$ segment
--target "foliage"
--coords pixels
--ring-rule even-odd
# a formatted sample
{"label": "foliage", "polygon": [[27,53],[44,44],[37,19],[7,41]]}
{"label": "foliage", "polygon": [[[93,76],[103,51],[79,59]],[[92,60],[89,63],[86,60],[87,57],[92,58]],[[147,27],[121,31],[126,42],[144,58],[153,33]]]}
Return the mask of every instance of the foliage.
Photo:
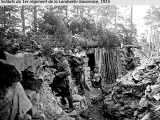
{"label": "foliage", "polygon": [[72,20],[68,22],[68,27],[70,31],[71,31],[73,35],[77,34],[81,34],[82,32],[87,33],[85,32],[89,33],[86,31],[89,31],[92,35],[92,32],[95,28],[95,24],[90,22],[87,18],[78,16],[78,17],[73,18]]}
{"label": "foliage", "polygon": [[158,23],[159,25],[160,17],[160,7],[152,6],[151,7],[147,12],[147,14],[144,18],[146,23],[144,24],[149,25],[150,25],[154,23]]}
{"label": "foliage", "polygon": [[6,51],[10,53],[15,54],[18,50],[18,45],[17,47],[18,44],[16,40],[17,39],[21,36],[18,31],[17,31],[14,29],[10,29],[6,32],[3,32],[3,36],[1,36],[0,41],[0,53],[3,53],[1,52]]}
{"label": "foliage", "polygon": [[0,6],[0,25],[4,27],[5,27],[5,29],[18,27],[19,25],[20,19],[18,15],[16,14],[19,10],[19,7],[17,6]]}
{"label": "foliage", "polygon": [[64,25],[64,23],[60,17],[56,15],[49,13],[45,13],[43,17],[43,20],[39,22],[39,30],[40,32],[44,32],[49,35],[52,35],[53,36],[53,40],[55,41],[59,40],[57,41],[62,42],[66,40],[67,40],[68,29],[67,28],[65,23]]}
{"label": "foliage", "polygon": [[96,34],[98,35],[99,39],[99,43],[103,43],[103,46],[110,47],[119,47],[120,45],[120,41],[119,40],[114,33],[106,29],[102,29],[101,27],[99,28],[97,28]]}
{"label": "foliage", "polygon": [[[93,23],[86,18],[82,17],[84,18],[79,17],[77,18],[76,18],[72,21],[70,23],[69,30],[71,30],[73,34],[73,35],[78,34],[81,36],[76,39],[79,39],[80,45],[84,46],[88,46],[85,44],[95,45],[95,42],[97,46],[101,46],[112,47],[120,46],[120,42],[116,36],[115,37],[114,33],[106,29],[103,29],[102,24],[100,24],[100,23],[96,25],[97,24]],[[82,39],[80,42],[81,37]]]}
{"label": "foliage", "polygon": [[[46,55],[51,53],[46,51],[52,51],[52,47],[57,45],[60,46],[67,47],[75,43],[71,41],[74,35],[78,35],[80,37],[84,40],[83,44],[90,43],[88,44],[94,43],[98,43],[98,46],[102,45],[110,47],[115,47],[120,46],[119,38],[116,37],[115,32],[115,14],[116,16],[115,10],[116,6],[111,5],[107,6],[53,6],[37,6],[38,24],[38,31],[30,30],[25,37],[24,35],[17,34],[17,31],[11,30],[8,32],[7,38],[8,39],[16,38],[19,43],[22,50],[27,48],[32,50],[36,50],[33,40],[39,45],[41,45]],[[3,5],[0,8],[0,20],[2,24],[6,23],[10,27],[19,25],[21,22],[18,16],[15,15],[20,13],[19,7],[15,6],[6,6],[5,16],[4,17]],[[123,41],[126,44],[132,44],[130,37],[130,21],[129,17],[123,19],[128,22],[125,24],[117,25],[119,32],[125,34]],[[33,6],[25,6],[24,13],[24,17],[26,21],[32,28],[34,22]],[[133,37],[136,37],[136,32],[135,25],[133,25]],[[1,36],[3,39],[3,29],[1,32]],[[8,18],[8,16],[12,17],[9,19]],[[3,21],[5,17],[5,22]],[[26,28],[28,26],[25,26],[25,30]],[[9,24],[9,20],[11,20]]]}
{"label": "foliage", "polygon": [[127,45],[131,45],[138,40],[135,39],[137,32],[137,28],[136,30],[134,23],[133,26],[133,30],[132,28],[133,32],[132,37],[131,39],[131,31],[128,27],[123,25],[124,24],[117,24],[118,32],[119,33],[123,35],[123,39],[122,40],[123,44]]}

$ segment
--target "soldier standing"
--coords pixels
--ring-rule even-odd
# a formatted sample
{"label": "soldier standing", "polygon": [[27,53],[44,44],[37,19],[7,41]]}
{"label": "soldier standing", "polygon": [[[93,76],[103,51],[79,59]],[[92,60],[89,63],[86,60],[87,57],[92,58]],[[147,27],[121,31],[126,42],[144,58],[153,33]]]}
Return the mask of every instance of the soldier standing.
{"label": "soldier standing", "polygon": [[80,53],[82,52],[82,49],[79,45],[76,49],[77,51],[75,52],[77,52],[75,56],[76,56],[76,60],[78,64],[79,63],[78,65],[74,67],[73,74],[73,75],[75,78],[77,82],[80,87],[80,89],[81,89],[79,94],[82,95],[86,94],[85,93],[85,89],[84,78],[83,74],[84,76],[83,65],[85,63],[83,59],[83,57]]}
{"label": "soldier standing", "polygon": [[65,112],[69,112],[68,113],[73,111],[74,107],[73,106],[73,100],[71,92],[69,83],[68,76],[72,74],[71,73],[70,67],[68,62],[64,56],[65,56],[65,52],[62,50],[58,50],[58,51],[54,53],[57,63],[50,66],[45,66],[49,68],[54,68],[56,69],[55,76],[54,80],[53,81],[50,86],[52,89],[54,91],[59,94],[57,95],[62,97],[62,105],[66,106],[65,105],[67,104],[65,98],[67,98],[69,105],[69,109]]}

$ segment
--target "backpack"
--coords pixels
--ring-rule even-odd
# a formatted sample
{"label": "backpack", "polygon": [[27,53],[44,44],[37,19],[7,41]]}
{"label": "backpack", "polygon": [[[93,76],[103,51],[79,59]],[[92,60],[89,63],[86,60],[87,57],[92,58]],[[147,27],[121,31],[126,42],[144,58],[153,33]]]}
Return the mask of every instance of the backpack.
{"label": "backpack", "polygon": [[84,63],[83,59],[73,56],[68,56],[67,58],[71,68],[72,72],[78,72],[82,71],[82,66]]}

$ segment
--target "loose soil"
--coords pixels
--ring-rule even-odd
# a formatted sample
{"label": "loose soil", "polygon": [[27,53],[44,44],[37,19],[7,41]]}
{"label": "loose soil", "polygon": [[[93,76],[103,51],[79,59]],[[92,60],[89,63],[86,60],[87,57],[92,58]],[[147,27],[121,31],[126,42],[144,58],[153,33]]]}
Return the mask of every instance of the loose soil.
{"label": "loose soil", "polygon": [[87,91],[86,89],[86,95],[84,95],[88,98],[92,98],[93,96],[97,98],[96,99],[95,101],[92,101],[92,103],[89,107],[89,109],[87,109],[83,114],[82,112],[81,116],[83,119],[84,120],[107,120],[107,119],[103,117],[103,107],[102,109],[103,105],[103,101],[102,94],[101,90],[96,88],[92,88],[92,89],[91,91]]}

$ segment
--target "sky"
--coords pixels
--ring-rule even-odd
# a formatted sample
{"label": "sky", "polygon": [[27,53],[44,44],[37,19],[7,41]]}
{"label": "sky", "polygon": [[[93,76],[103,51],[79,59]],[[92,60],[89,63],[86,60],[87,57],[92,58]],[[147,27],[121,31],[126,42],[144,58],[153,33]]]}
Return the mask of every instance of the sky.
{"label": "sky", "polygon": [[[147,12],[150,8],[150,5],[132,5],[133,11],[132,10],[133,15],[132,16],[133,24],[136,24],[137,31],[137,35],[140,36],[142,32],[143,34],[147,28],[147,25],[146,27],[144,17],[146,16]],[[118,6],[118,7],[123,16],[127,16],[131,14],[131,5],[127,5],[123,6],[122,5]]]}
{"label": "sky", "polygon": [[149,5],[134,5],[133,8],[133,23],[137,25],[136,27],[138,32],[138,36],[139,35],[144,32],[145,32],[145,29],[147,29],[147,26],[144,25],[145,21],[143,18],[146,14],[147,10],[148,11],[150,7]]}

